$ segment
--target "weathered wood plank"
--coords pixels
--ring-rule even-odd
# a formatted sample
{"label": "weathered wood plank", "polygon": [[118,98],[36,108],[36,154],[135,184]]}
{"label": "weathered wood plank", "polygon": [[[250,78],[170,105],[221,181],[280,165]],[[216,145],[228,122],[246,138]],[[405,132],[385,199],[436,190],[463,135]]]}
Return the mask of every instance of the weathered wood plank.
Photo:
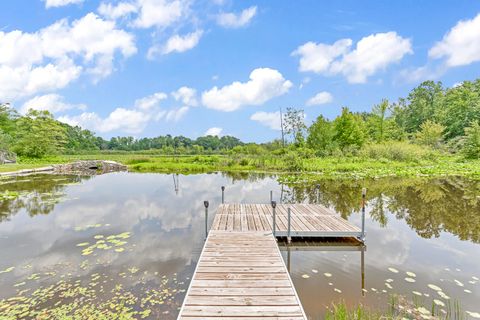
{"label": "weathered wood plank", "polygon": [[[251,232],[243,231],[211,231],[206,242],[180,312],[179,319],[203,319],[214,318],[218,320],[226,318],[271,319],[306,319],[299,300],[287,271],[274,237],[270,232]],[[238,210],[232,216],[239,216],[247,211]],[[240,221],[240,228],[246,225]]]}

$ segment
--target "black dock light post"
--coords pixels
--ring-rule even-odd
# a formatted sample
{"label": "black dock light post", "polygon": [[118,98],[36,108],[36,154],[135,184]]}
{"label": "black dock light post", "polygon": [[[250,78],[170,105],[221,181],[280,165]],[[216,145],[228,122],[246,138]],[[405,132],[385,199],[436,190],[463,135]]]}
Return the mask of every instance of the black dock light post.
{"label": "black dock light post", "polygon": [[362,227],[361,240],[364,241],[365,239],[365,214],[366,196],[367,190],[366,188],[362,188]]}
{"label": "black dock light post", "polygon": [[275,238],[276,232],[276,201],[271,201],[271,205],[273,209],[273,224],[272,229],[273,235]]}
{"label": "black dock light post", "polygon": [[274,191],[270,190],[270,202],[274,201],[273,200],[273,192]]}
{"label": "black dock light post", "polygon": [[289,206],[288,211],[288,223],[287,236],[287,240],[289,244],[291,241],[291,209]]}
{"label": "black dock light post", "polygon": [[209,203],[208,201],[204,201],[205,211],[205,238],[209,237],[208,236],[208,211]]}
{"label": "black dock light post", "polygon": [[222,194],[222,204],[224,204],[224,196],[225,186],[221,186]]}

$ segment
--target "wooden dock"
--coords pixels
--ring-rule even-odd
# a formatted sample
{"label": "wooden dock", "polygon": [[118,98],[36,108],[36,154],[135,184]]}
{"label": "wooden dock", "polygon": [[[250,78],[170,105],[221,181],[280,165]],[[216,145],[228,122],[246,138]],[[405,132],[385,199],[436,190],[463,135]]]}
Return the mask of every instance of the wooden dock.
{"label": "wooden dock", "polygon": [[[178,317],[183,320],[207,319],[250,319],[278,319],[307,320],[306,316],[278,247],[276,237],[351,237],[356,238],[362,236],[361,230],[336,214],[321,206],[303,204],[287,205],[277,205],[274,218],[272,206],[263,204],[222,204],[218,209],[209,233]],[[272,226],[275,219],[275,235]],[[290,208],[290,218],[288,218],[288,208]]]}
{"label": "wooden dock", "polygon": [[[362,236],[362,232],[360,228],[347,221],[334,212],[322,206],[306,204],[298,204],[292,205],[280,204],[276,206],[275,231],[275,236],[280,237],[289,236],[288,231],[288,208],[291,212],[290,225],[290,237],[353,237],[358,238]],[[273,210],[271,205],[263,204],[222,204],[218,209],[211,230],[228,231],[267,231],[272,232],[273,218]]]}

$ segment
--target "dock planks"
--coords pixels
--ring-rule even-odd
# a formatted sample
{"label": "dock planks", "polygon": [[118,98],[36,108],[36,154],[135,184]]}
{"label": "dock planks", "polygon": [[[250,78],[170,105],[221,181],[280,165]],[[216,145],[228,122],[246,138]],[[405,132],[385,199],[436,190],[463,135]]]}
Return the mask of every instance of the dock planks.
{"label": "dock planks", "polygon": [[[361,230],[335,213],[322,206],[305,204],[286,205],[280,204],[276,207],[275,223],[276,229],[273,235],[273,211],[271,206],[266,204],[221,204],[218,209],[181,309],[178,318],[183,320],[210,319],[222,320],[247,319],[290,319],[294,320],[307,319],[278,247],[276,237],[334,237],[358,238],[362,236]],[[291,208],[290,225],[290,233],[288,229],[288,208]],[[305,242],[305,247],[310,246]]]}
{"label": "dock planks", "polygon": [[214,230],[210,232],[198,263],[178,319],[242,319],[249,317],[248,319],[307,319],[304,312],[282,258],[275,239],[271,232],[241,231],[222,231]]}
{"label": "dock planks", "polygon": [[[360,228],[352,224],[337,214],[322,206],[306,204],[299,204],[291,205],[279,204],[276,208],[276,236],[288,236],[288,208],[291,208],[291,213],[290,236],[305,237],[358,237],[362,236]],[[273,211],[271,205],[265,204],[221,204],[218,210],[213,223],[212,230],[227,231],[260,231],[271,232],[273,223]]]}

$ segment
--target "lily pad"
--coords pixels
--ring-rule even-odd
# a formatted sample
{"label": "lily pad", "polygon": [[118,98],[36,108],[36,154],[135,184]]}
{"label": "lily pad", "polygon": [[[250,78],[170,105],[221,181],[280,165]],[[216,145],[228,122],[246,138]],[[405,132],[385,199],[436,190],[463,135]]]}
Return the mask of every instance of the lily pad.
{"label": "lily pad", "polygon": [[324,273],[324,276],[327,277],[332,277],[332,274],[330,273]]}
{"label": "lily pad", "polygon": [[302,278],[307,279],[311,277],[307,274],[304,274],[303,273]]}
{"label": "lily pad", "polygon": [[396,269],[392,267],[389,267],[388,270],[394,273],[398,273],[399,271]]}
{"label": "lily pad", "polygon": [[443,290],[439,287],[433,284],[428,284],[428,287],[433,290],[437,291],[441,291]]}
{"label": "lily pad", "polygon": [[433,302],[438,306],[445,307],[445,303],[443,301],[436,299],[434,299]]}
{"label": "lily pad", "polygon": [[476,312],[474,312],[466,311],[466,313],[470,316],[474,318],[480,319],[480,313]]}

